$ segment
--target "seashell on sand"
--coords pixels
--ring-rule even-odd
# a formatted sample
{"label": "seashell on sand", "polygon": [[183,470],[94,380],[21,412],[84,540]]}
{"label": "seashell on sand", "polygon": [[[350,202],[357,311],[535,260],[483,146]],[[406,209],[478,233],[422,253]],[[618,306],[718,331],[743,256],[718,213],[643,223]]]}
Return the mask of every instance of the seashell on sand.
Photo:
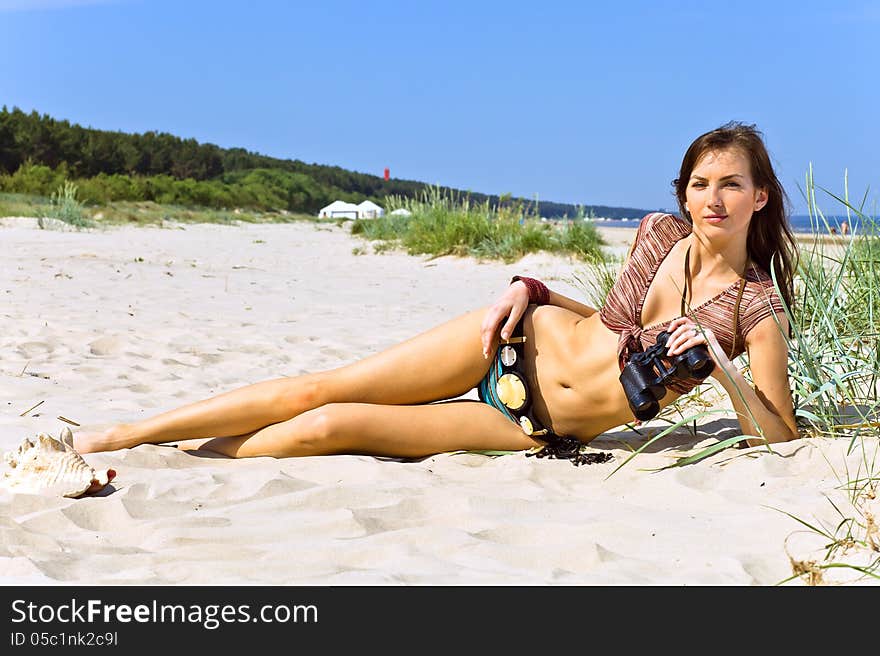
{"label": "seashell on sand", "polygon": [[10,468],[0,480],[0,485],[12,492],[53,495],[74,498],[81,496],[87,492],[97,492],[109,483],[115,476],[115,471],[111,469],[96,472],[73,447],[73,437],[69,428],[65,427],[61,430],[60,440],[42,432],[34,438],[25,438],[17,450],[8,452],[3,457]]}

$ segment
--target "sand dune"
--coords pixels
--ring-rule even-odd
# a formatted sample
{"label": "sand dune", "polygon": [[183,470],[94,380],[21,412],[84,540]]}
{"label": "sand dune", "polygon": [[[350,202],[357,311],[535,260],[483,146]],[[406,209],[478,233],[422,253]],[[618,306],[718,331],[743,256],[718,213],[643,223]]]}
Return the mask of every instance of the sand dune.
{"label": "sand dune", "polygon": [[[90,465],[116,469],[117,477],[101,494],[72,500],[0,491],[0,582],[7,584],[442,584],[773,585],[793,575],[788,549],[798,561],[820,557],[821,542],[792,517],[833,530],[841,519],[834,507],[853,512],[845,484],[876,458],[877,439],[864,442],[869,453],[847,453],[847,444],[812,437],[766,449],[727,449],[691,466],[655,471],[737,432],[731,417],[703,424],[695,437],[683,430],[657,441],[623,467],[624,460],[662,427],[652,422],[638,435],[623,426],[593,441],[590,448],[612,454],[610,462],[585,466],[516,454],[496,457],[452,452],[413,462],[358,456],[235,460],[158,445],[85,456]],[[580,295],[570,276],[580,267],[566,258],[534,255],[510,265],[450,257],[427,259],[396,253],[353,253],[365,245],[340,226],[310,224],[125,228],[80,232],[37,229],[34,221],[5,219],[0,227],[0,312],[4,329],[0,333],[0,451],[14,449],[23,437],[43,431],[57,436],[66,419],[87,426],[130,420],[251,382],[340,366],[429,328],[451,316],[491,302],[515,273],[539,276],[563,294]],[[824,573],[826,582],[856,580],[851,569]],[[625,250],[632,233],[612,229],[615,248]],[[867,554],[855,550],[841,558],[861,563]]]}

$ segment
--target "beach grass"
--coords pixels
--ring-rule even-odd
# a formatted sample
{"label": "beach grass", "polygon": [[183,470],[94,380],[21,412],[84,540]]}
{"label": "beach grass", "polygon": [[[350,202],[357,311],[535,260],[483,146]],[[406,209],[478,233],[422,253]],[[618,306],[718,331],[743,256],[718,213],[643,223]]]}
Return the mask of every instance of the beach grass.
{"label": "beach grass", "polygon": [[[602,257],[602,246],[604,242],[593,224],[582,217],[549,221],[541,220],[536,206],[503,198],[497,205],[472,202],[467,195],[444,191],[437,187],[429,187],[417,198],[389,196],[386,202],[386,215],[374,219],[352,221],[351,233],[374,243],[374,250],[403,249],[409,254],[435,256],[454,255],[513,262],[530,253],[542,251],[590,260]],[[393,214],[401,209],[407,214]]]}
{"label": "beach grass", "polygon": [[77,198],[77,186],[72,182],[65,180],[52,195],[50,201],[50,217],[58,219],[72,226],[83,228],[90,227],[91,223],[85,216],[83,209],[83,204]]}
{"label": "beach grass", "polygon": [[[851,203],[845,180],[843,196],[815,185],[811,170],[807,173],[805,191],[811,218],[816,226],[829,225],[826,215],[816,201],[816,190],[820,191],[845,208],[848,217],[857,216],[859,228],[846,240],[829,242],[817,238],[801,246],[801,263],[796,281],[796,296],[800,306],[788,311],[792,332],[789,369],[798,420],[803,434],[848,441],[848,452],[858,454],[858,468],[854,471],[833,469],[848,502],[846,508],[833,505],[840,519],[834,526],[819,526],[797,517],[792,517],[825,541],[825,556],[809,562],[792,558],[793,575],[819,584],[831,568],[847,568],[865,577],[880,579],[880,534],[871,507],[880,479],[876,438],[880,429],[880,233],[877,219],[865,213],[864,200],[857,207]],[[862,562],[850,562],[846,559],[855,551]]]}
{"label": "beach grass", "polygon": [[75,190],[63,189],[50,197],[15,193],[0,193],[0,216],[44,218],[56,218],[78,227],[118,226],[123,225],[149,225],[160,226],[168,222],[185,224],[206,223],[216,224],[253,223],[288,223],[296,221],[327,222],[310,215],[287,212],[265,212],[234,208],[229,210],[158,203],[151,201],[118,201],[100,205],[90,205],[76,200]]}
{"label": "beach grass", "polygon": [[599,308],[603,307],[610,291],[619,275],[625,261],[625,257],[609,253],[598,256],[591,256],[586,258],[582,267],[574,271],[571,276],[566,282],[582,292],[583,302],[592,307]]}

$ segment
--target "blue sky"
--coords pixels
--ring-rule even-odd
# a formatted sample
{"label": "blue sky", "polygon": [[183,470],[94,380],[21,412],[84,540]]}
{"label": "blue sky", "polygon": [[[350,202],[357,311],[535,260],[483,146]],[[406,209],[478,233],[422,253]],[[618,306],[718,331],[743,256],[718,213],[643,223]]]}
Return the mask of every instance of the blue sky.
{"label": "blue sky", "polygon": [[[697,136],[731,119],[755,123],[761,130],[797,214],[806,209],[799,189],[811,162],[817,183],[841,194],[848,169],[850,194],[880,206],[880,142],[878,138],[880,3],[865,1],[690,1],[432,1],[251,0],[0,0],[0,103],[97,128],[130,132],[160,131],[228,147],[238,146],[276,157],[333,165],[379,175],[389,166],[392,176],[492,194],[505,193],[547,201],[672,209],[671,183],[687,145]],[[820,196],[820,206],[832,210],[837,204]]]}

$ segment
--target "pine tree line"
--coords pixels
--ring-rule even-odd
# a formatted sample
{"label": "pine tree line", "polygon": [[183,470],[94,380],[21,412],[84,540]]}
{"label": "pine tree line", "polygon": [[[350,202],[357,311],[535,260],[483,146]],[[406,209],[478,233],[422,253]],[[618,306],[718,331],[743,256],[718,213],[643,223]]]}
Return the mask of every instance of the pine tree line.
{"label": "pine tree line", "polygon": [[[225,148],[160,132],[136,134],[87,128],[48,116],[4,106],[0,112],[0,191],[50,196],[65,179],[76,181],[82,201],[99,204],[122,200],[147,201],[218,208],[240,207],[261,210],[284,210],[311,214],[336,199],[358,202],[369,199],[381,204],[385,196],[416,197],[429,185],[416,181],[383,178],[337,167],[269,157],[240,148]],[[599,206],[579,208],[575,205],[540,201],[539,214],[550,217],[575,216],[579,210],[611,218],[641,217],[645,210]],[[530,202],[518,199],[440,188],[458,195],[467,193],[475,203]]]}

